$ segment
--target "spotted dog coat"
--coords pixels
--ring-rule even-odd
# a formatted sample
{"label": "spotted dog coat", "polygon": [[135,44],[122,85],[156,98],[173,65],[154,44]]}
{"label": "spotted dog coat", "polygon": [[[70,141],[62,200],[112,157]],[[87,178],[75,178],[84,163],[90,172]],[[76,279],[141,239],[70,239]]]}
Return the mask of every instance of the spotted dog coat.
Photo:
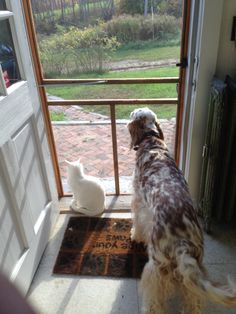
{"label": "spotted dog coat", "polygon": [[141,287],[143,298],[143,313],[164,313],[166,299],[177,288],[183,295],[185,313],[194,314],[202,313],[202,299],[207,296],[214,301],[222,304],[236,306],[236,285],[230,281],[228,286],[222,287],[210,281],[202,265],[203,253],[203,235],[184,176],[169,153],[165,143],[163,134],[155,114],[147,108],[137,109],[131,113],[131,122],[127,125],[131,136],[131,148],[136,149],[136,162],[133,183],[134,190],[132,203],[133,219],[133,227],[131,231],[131,240],[144,241],[148,248],[149,260],[144,269],[141,280]]}

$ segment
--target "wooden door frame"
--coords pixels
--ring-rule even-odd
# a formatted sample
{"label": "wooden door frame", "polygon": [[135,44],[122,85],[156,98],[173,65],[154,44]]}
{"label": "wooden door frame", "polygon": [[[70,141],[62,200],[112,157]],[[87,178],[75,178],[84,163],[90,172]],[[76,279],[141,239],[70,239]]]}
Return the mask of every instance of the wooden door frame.
{"label": "wooden door frame", "polygon": [[39,95],[41,100],[41,105],[44,118],[45,125],[50,152],[56,180],[56,184],[59,198],[63,196],[63,189],[61,181],[61,177],[57,155],[55,142],[52,128],[50,120],[50,116],[47,104],[47,99],[46,95],[45,88],[42,84],[43,80],[43,73],[39,55],[39,51],[37,41],[35,28],[32,13],[31,1],[27,0],[22,0],[23,10],[24,18],[25,16],[26,27],[28,35],[29,44],[31,51],[34,68],[36,79],[38,86]]}
{"label": "wooden door frame", "polygon": [[183,18],[182,27],[181,46],[180,53],[180,63],[182,63],[182,66],[180,66],[179,80],[178,91],[178,102],[176,120],[176,126],[175,149],[175,159],[178,166],[180,162],[180,151],[182,135],[183,123],[183,116],[185,100],[185,90],[187,85],[186,82],[187,69],[188,65],[189,40],[190,24],[190,20],[192,4],[193,0],[183,0],[183,7],[182,14]]}
{"label": "wooden door frame", "polygon": [[[100,104],[110,105],[113,151],[113,158],[115,181],[116,195],[120,195],[119,182],[119,176],[116,132],[115,117],[115,106],[118,104],[173,104],[177,104],[176,128],[175,149],[175,157],[177,164],[179,164],[181,139],[183,120],[184,97],[186,74],[186,69],[184,66],[180,66],[180,73],[179,77],[139,79],[107,79],[102,81],[98,79],[87,80],[75,79],[44,79],[40,59],[34,23],[33,18],[31,2],[27,0],[22,0],[22,2],[29,39],[38,87],[44,116],[48,139],[56,180],[58,195],[60,197],[64,196],[57,154],[49,112],[49,106],[56,105],[70,106],[76,104],[87,104],[91,105]],[[155,83],[159,84],[168,83],[178,83],[178,98],[146,99],[127,99],[77,100],[49,101],[47,99],[45,90],[45,86],[52,85],[74,85],[88,83],[93,84],[151,84]],[[190,18],[192,0],[183,0],[183,17],[181,43],[180,56],[180,62],[187,58],[188,46],[188,41]]]}

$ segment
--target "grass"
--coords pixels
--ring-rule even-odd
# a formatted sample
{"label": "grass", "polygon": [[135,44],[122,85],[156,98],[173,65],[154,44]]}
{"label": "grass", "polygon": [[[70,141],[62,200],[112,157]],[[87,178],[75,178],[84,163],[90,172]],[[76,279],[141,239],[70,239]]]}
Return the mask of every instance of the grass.
{"label": "grass", "polygon": [[[177,108],[175,105],[149,105],[149,108],[153,110],[156,114],[159,119],[169,119],[175,117]],[[138,106],[136,105],[117,105],[116,108],[116,119],[129,119],[130,113]],[[89,112],[93,112],[101,114],[107,116],[111,115],[110,114],[109,106],[102,105],[98,106],[99,105],[91,106],[86,106],[88,105],[82,107]],[[147,105],[140,105],[140,107],[144,107]]]}
{"label": "grass", "polygon": [[[93,85],[48,87],[47,90],[48,93],[65,99],[102,99],[111,98],[115,99],[124,98],[139,98],[143,99],[150,98],[170,98],[177,97],[175,84],[134,84],[130,85],[105,85],[95,86]],[[164,68],[134,71],[112,72],[101,74],[91,74],[75,76],[70,78],[97,78],[101,79],[110,78],[124,78],[155,77],[178,76],[178,69],[175,67],[168,67]],[[159,118],[170,118],[175,116],[176,110],[176,105],[164,105],[158,106],[153,106]],[[116,107],[117,117],[119,119],[128,118],[130,112],[134,109],[133,105],[121,105]],[[107,115],[109,115],[109,106],[96,105],[98,106],[83,106],[87,110]]]}
{"label": "grass", "polygon": [[[175,84],[144,84],[140,85],[136,84],[130,85],[92,85],[70,86],[47,87],[47,91],[49,94],[64,98],[65,99],[89,99],[94,98],[98,99],[113,98],[151,98],[172,97],[176,97],[176,88]],[[141,78],[164,77],[169,77],[178,76],[179,69],[174,66],[170,67],[160,68],[144,70],[126,71],[119,72],[117,71],[113,71],[101,74],[85,74],[70,76],[71,79],[76,78],[84,79],[89,78],[87,79],[95,78],[103,80],[107,78]]]}
{"label": "grass", "polygon": [[50,120],[53,121],[63,121],[67,120],[66,117],[66,116],[64,112],[50,111]]}
{"label": "grass", "polygon": [[144,42],[137,45],[128,45],[124,46],[124,45],[119,48],[113,53],[111,57],[111,61],[135,60],[142,61],[156,61],[168,59],[178,59],[180,55],[180,47],[178,43],[173,42],[174,45],[171,44],[166,46],[161,47],[155,46],[156,45],[158,45],[158,43],[154,43],[155,45],[153,46],[153,42]]}

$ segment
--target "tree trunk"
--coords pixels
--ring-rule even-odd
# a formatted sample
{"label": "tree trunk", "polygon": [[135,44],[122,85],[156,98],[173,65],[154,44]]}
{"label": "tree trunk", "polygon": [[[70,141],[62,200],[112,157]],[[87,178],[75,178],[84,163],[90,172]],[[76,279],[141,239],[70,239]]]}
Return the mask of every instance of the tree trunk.
{"label": "tree trunk", "polygon": [[60,0],[61,8],[61,20],[64,21],[64,4],[63,0]]}
{"label": "tree trunk", "polygon": [[72,6],[73,18],[75,21],[76,16],[75,18],[75,0],[72,0]]}
{"label": "tree trunk", "polygon": [[147,16],[148,12],[148,0],[144,0],[144,16]]}

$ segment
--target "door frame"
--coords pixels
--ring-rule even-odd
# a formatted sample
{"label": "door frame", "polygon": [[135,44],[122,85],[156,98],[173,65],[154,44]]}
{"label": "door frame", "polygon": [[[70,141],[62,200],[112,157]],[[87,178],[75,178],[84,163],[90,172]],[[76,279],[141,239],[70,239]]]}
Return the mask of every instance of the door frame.
{"label": "door frame", "polygon": [[192,197],[197,209],[199,202],[199,190],[201,177],[202,157],[202,150],[204,144],[207,120],[209,95],[212,78],[214,77],[217,66],[218,48],[220,37],[221,23],[223,16],[224,0],[217,0],[213,2],[209,1],[201,1],[193,0],[190,25],[189,40],[189,50],[190,66],[188,70],[187,77],[188,85],[185,92],[185,98],[184,119],[182,134],[183,141],[181,147],[181,165],[187,179]]}
{"label": "door frame", "polygon": [[[58,105],[63,106],[80,105],[85,104],[89,105],[104,104],[110,106],[112,142],[113,150],[113,159],[116,195],[120,195],[119,180],[119,169],[117,148],[115,106],[119,104],[135,104],[139,105],[144,104],[177,104],[176,128],[175,149],[175,160],[179,166],[180,160],[180,150],[182,138],[183,117],[186,81],[186,66],[180,66],[180,70],[179,77],[160,78],[140,79],[107,79],[104,81],[97,79],[88,80],[78,79],[46,79],[44,78],[41,64],[33,18],[32,7],[30,1],[22,0],[31,50],[34,63],[37,82],[42,104],[48,136],[49,145],[51,152],[59,197],[68,196],[64,194],[62,185],[60,172],[57,154],[53,132],[48,107]],[[146,99],[119,99],[85,100],[74,100],[52,101],[48,101],[46,95],[45,86],[55,85],[84,84],[84,83],[97,84],[154,84],[152,83],[162,84],[169,83],[178,84],[178,98]],[[188,59],[188,53],[190,18],[192,2],[194,0],[183,0],[183,6],[182,15],[183,17],[180,56],[180,60]]]}
{"label": "door frame", "polygon": [[187,82],[186,82],[188,70],[190,62],[189,55],[189,38],[190,28],[191,14],[193,2],[192,0],[183,0],[183,10],[182,17],[183,15],[182,30],[181,42],[180,57],[180,71],[179,75],[178,96],[178,101],[176,121],[176,127],[175,150],[175,159],[178,166],[180,166],[181,150],[182,139],[183,123],[183,119],[185,104],[185,91],[187,86]]}

